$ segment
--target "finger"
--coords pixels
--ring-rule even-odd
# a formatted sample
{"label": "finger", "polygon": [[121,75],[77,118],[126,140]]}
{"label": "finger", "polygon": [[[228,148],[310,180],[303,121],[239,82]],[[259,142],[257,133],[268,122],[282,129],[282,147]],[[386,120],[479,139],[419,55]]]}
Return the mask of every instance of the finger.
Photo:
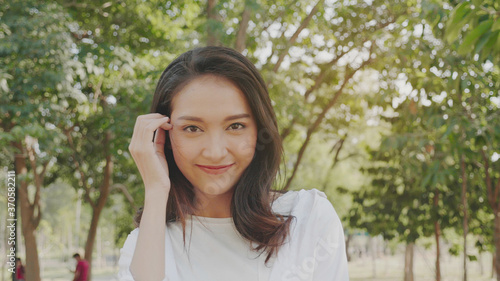
{"label": "finger", "polygon": [[[134,125],[134,129],[133,132],[139,132],[142,128],[144,125],[144,121],[146,120],[155,119],[159,119],[167,117],[167,116],[157,113],[151,113],[153,114],[139,115],[136,119],[136,121]],[[133,140],[134,138],[137,134],[133,134],[132,137]]]}
{"label": "finger", "polygon": [[158,129],[162,124],[166,123],[168,124],[169,117],[164,117],[159,119],[149,120],[147,121],[147,125],[144,127],[145,133],[152,133]]}
{"label": "finger", "polygon": [[161,124],[159,128],[157,128],[153,135],[153,140],[152,140],[155,145],[158,141],[157,140],[160,134],[160,142],[161,140],[164,144],[165,134],[164,130],[170,130],[172,127],[172,125],[168,123],[170,121],[169,117],[164,118],[162,119],[168,119]]}
{"label": "finger", "polygon": [[[169,123],[162,123],[160,127],[161,128],[165,130],[171,130],[173,127],[173,125]],[[168,122],[171,120],[166,121]]]}
{"label": "finger", "polygon": [[166,117],[167,116],[159,113],[148,113],[150,114],[146,114],[138,116],[139,119],[144,119],[142,120],[149,119],[157,119]]}
{"label": "finger", "polygon": [[156,133],[155,136],[154,143],[157,144],[164,144],[166,134],[164,129],[158,128],[157,131],[154,132]]}
{"label": "finger", "polygon": [[160,128],[156,131],[156,137],[154,142],[154,146],[155,152],[160,153],[164,153],[164,147],[166,138],[166,134],[164,130]]}

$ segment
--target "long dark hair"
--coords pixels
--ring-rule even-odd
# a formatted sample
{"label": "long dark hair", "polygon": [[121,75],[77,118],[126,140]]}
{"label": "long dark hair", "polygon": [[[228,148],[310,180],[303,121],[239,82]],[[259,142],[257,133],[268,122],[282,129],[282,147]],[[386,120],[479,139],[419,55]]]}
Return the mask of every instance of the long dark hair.
{"label": "long dark hair", "polygon": [[[256,120],[258,134],[254,158],[235,185],[230,210],[236,229],[243,237],[258,244],[253,250],[262,252],[267,251],[266,264],[272,255],[276,253],[288,236],[291,222],[294,216],[284,216],[273,213],[272,208],[271,188],[276,178],[283,153],[283,148],[277,125],[277,121],[265,83],[255,66],[245,57],[233,49],[222,47],[210,46],[191,50],[179,56],[165,69],[160,78],[155,91],[150,112],[170,116],[172,111],[171,104],[174,97],[181,89],[194,79],[203,75],[213,75],[225,78],[232,82],[243,92]],[[194,212],[194,192],[193,187],[176,165],[171,147],[168,131],[166,131],[165,155],[168,164],[171,183],[171,188],[166,211],[167,223],[177,221],[182,222],[184,243],[185,243],[185,217]],[[141,212],[136,218],[136,224],[140,223]],[[280,194],[287,190],[280,190]]]}

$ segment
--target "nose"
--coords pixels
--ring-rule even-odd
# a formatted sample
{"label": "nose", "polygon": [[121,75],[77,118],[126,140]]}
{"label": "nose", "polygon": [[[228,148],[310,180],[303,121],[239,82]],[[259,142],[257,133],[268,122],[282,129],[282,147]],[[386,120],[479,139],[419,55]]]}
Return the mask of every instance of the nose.
{"label": "nose", "polygon": [[207,141],[206,139],[206,144],[202,152],[202,156],[209,160],[214,164],[221,164],[221,161],[225,158],[228,153],[227,145],[227,141],[222,133],[214,133],[209,135]]}

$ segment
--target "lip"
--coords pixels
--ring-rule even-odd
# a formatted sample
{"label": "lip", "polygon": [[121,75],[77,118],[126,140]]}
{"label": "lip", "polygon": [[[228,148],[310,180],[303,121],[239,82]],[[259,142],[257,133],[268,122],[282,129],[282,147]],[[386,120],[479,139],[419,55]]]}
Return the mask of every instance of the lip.
{"label": "lip", "polygon": [[213,166],[195,165],[205,172],[209,174],[216,175],[224,173],[231,168],[234,164],[235,163],[228,165]]}

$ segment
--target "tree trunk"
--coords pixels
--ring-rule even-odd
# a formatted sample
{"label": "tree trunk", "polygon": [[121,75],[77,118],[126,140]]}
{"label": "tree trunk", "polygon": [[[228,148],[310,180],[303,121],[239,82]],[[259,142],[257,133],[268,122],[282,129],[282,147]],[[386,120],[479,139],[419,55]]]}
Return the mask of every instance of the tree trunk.
{"label": "tree trunk", "polygon": [[492,254],[492,264],[491,277],[492,279],[496,277],[497,274],[498,276],[498,273],[496,274],[495,275],[496,271],[496,251],[493,251]]}
{"label": "tree trunk", "polygon": [[351,261],[351,258],[349,250],[350,242],[352,240],[353,234],[351,234],[348,230],[348,234],[346,240],[346,250],[345,248],[346,252],[347,260],[350,261]]}
{"label": "tree trunk", "polygon": [[35,230],[37,230],[32,227],[23,227],[23,235],[25,242],[26,265],[26,269],[25,280],[41,281],[40,274],[40,268],[38,256],[37,245]]}
{"label": "tree trunk", "polygon": [[376,278],[377,277],[377,273],[376,268],[377,270],[376,264],[376,260],[377,248],[375,243],[374,242],[375,238],[370,236],[369,242],[370,246],[370,251],[372,263],[372,278]]}
{"label": "tree trunk", "polygon": [[[85,258],[89,264],[89,271],[88,275],[89,277],[88,281],[91,281],[92,261],[92,257],[96,234],[100,216],[109,196],[110,191],[112,183],[113,163],[113,159],[110,152],[108,148],[111,140],[111,135],[112,135],[110,131],[106,131],[103,145],[106,158],[106,165],[104,169],[104,177],[102,182],[99,188],[99,196],[97,199],[97,203],[89,202],[92,207],[92,216],[91,223],[87,237],[87,240],[85,246]],[[89,196],[85,197],[89,199]]]}
{"label": "tree trunk", "polygon": [[217,45],[217,38],[216,31],[214,28],[214,22],[217,21],[217,15],[215,9],[216,4],[216,0],[208,0],[207,3],[207,45],[209,46],[213,46]]}
{"label": "tree trunk", "polygon": [[[40,281],[40,268],[39,264],[35,231],[38,226],[40,213],[35,214],[35,209],[39,210],[39,206],[35,206],[30,202],[28,194],[28,182],[25,180],[19,180],[18,201],[20,204],[22,227],[22,231],[25,242],[26,268],[26,280],[33,281]],[[20,151],[15,156],[15,161],[16,175],[19,179],[19,176],[25,177],[28,173],[27,169],[26,158],[27,153],[23,146],[22,142],[16,142],[12,144]]]}
{"label": "tree trunk", "polygon": [[251,12],[251,8],[247,5],[245,5],[245,7],[241,17],[241,19],[238,32],[236,38],[235,48],[238,52],[242,52],[246,47],[246,40],[247,30],[249,23]]}
{"label": "tree trunk", "polygon": [[[437,217],[434,223],[435,236],[436,244],[436,259],[435,263],[436,273],[436,281],[440,281],[441,280],[440,261],[440,224],[438,219]],[[436,187],[435,191],[434,200],[434,206],[437,214],[439,199],[439,191]]]}
{"label": "tree trunk", "polygon": [[479,252],[478,256],[478,260],[480,268],[480,276],[484,276],[484,270],[483,257],[483,253],[481,252]]}
{"label": "tree trunk", "polygon": [[404,277],[404,281],[413,281],[414,279],[413,269],[414,249],[414,243],[407,243],[405,253],[405,258]]}
{"label": "tree trunk", "polygon": [[497,281],[500,281],[500,222],[500,203],[499,199],[500,189],[500,178],[495,179],[497,185],[493,186],[494,179],[491,178],[489,167],[489,158],[484,149],[481,152],[484,164],[485,178],[486,185],[488,198],[488,201],[492,209],[494,216],[494,240],[495,250],[493,253],[493,263],[492,276],[495,272],[496,274]]}
{"label": "tree trunk", "polygon": [[466,239],[468,231],[468,226],[467,197],[467,180],[465,164],[465,157],[462,153],[461,160],[461,167],[462,189],[462,197],[463,219],[463,245],[464,249],[463,258],[463,281],[467,281],[467,243]]}
{"label": "tree trunk", "polygon": [[495,222],[494,237],[495,249],[494,258],[495,256],[494,263],[494,270],[496,274],[496,277],[497,281],[500,281],[500,259],[498,258],[500,255],[500,215],[498,210],[494,210],[495,212]]}
{"label": "tree trunk", "polygon": [[89,278],[89,281],[93,278],[91,278],[92,264],[92,257],[96,234],[99,220],[102,209],[99,210],[97,207],[93,209],[92,216],[91,224],[88,232],[87,239],[85,246],[85,260],[87,260],[89,264],[89,270],[88,274]]}

